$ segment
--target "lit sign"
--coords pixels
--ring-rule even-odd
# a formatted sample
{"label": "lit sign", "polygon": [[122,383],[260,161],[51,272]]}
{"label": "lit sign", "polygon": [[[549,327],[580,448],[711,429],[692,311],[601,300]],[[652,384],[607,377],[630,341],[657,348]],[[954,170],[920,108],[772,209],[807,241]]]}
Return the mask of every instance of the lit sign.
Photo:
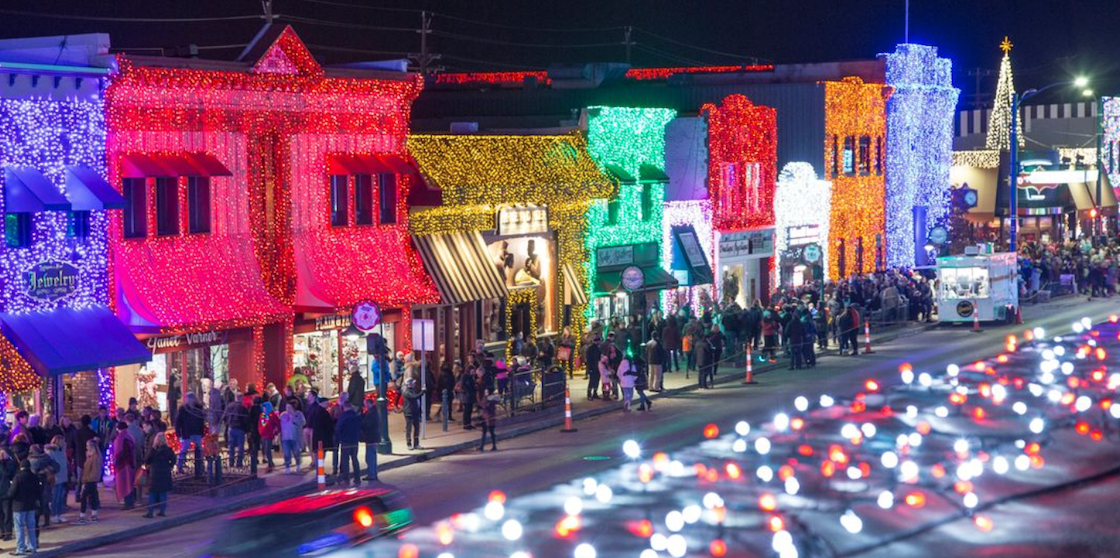
{"label": "lit sign", "polygon": [[322,316],[315,318],[315,329],[321,331],[341,329],[345,329],[352,323],[352,319],[351,315],[334,314]]}
{"label": "lit sign", "polygon": [[497,235],[504,236],[543,233],[548,233],[548,213],[546,207],[534,205],[505,206],[498,210],[497,221]]}
{"label": "lit sign", "polygon": [[624,246],[604,247],[597,249],[596,257],[597,267],[602,268],[630,264],[634,262],[633,245],[622,245]]}
{"label": "lit sign", "polygon": [[368,332],[374,329],[381,321],[381,314],[378,304],[366,301],[356,305],[351,315],[351,320],[354,326],[359,330],[364,332]]}
{"label": "lit sign", "polygon": [[815,224],[794,226],[786,229],[787,246],[799,246],[820,241],[819,225]]}
{"label": "lit sign", "polygon": [[76,293],[80,270],[69,262],[54,260],[49,260],[35,264],[24,271],[25,294],[31,298],[42,301],[54,302],[68,297]]}
{"label": "lit sign", "polygon": [[719,255],[721,259],[752,255],[763,257],[770,256],[773,251],[773,229],[743,231],[721,234],[719,245]]}
{"label": "lit sign", "polygon": [[629,266],[622,271],[621,278],[621,283],[624,289],[631,291],[640,289],[644,284],[644,273],[641,268],[634,266]]}
{"label": "lit sign", "polygon": [[216,331],[182,334],[163,337],[154,337],[147,339],[146,343],[148,348],[155,352],[163,352],[183,348],[225,344],[228,340],[228,331]]}

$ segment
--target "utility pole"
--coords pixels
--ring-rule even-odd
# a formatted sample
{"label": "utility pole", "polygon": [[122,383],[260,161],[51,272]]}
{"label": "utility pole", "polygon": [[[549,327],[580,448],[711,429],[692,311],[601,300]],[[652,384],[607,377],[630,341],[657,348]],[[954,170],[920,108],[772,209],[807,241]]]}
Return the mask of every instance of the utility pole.
{"label": "utility pole", "polygon": [[631,64],[631,48],[633,44],[631,40],[632,32],[632,26],[625,26],[625,59],[627,64]]}
{"label": "utility pole", "polygon": [[261,2],[265,20],[268,25],[274,23],[273,4],[273,0],[262,0]]}
{"label": "utility pole", "polygon": [[416,67],[422,75],[427,75],[432,71],[442,68],[432,68],[431,63],[441,58],[441,55],[430,53],[427,40],[428,36],[432,32],[431,27],[431,13],[427,11],[421,11],[421,27],[417,32],[421,34],[420,45],[420,53],[408,56],[414,61]]}
{"label": "utility pole", "polygon": [[972,99],[971,104],[973,108],[980,108],[982,107],[981,82],[982,78],[992,76],[992,70],[983,68],[974,68],[967,72],[967,76],[975,78],[975,86],[970,96]]}
{"label": "utility pole", "polygon": [[905,12],[904,35],[904,43],[909,44],[909,33],[910,9],[910,4],[909,0],[905,0]]}

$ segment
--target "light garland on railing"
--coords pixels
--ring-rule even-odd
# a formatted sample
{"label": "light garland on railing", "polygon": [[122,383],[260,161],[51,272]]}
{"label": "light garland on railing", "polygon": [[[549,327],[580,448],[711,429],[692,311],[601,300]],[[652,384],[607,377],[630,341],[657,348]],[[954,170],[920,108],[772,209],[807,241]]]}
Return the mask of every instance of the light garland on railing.
{"label": "light garland on railing", "polygon": [[[822,255],[820,264],[824,270],[829,270],[829,230],[832,192],[831,182],[818,179],[811,164],[803,162],[792,162],[786,164],[779,175],[774,204],[775,218],[775,252],[779,259],[789,246],[787,231],[792,227],[817,225],[820,240],[816,243],[820,246]],[[772,285],[780,285],[779,268],[776,267]]]}
{"label": "light garland on railing", "polygon": [[[591,107],[588,122],[588,149],[595,161],[602,166],[609,164],[617,165],[634,178],[639,178],[641,164],[645,163],[664,170],[665,127],[676,115],[676,110],[652,108]],[[585,277],[588,291],[593,291],[596,274],[596,248],[655,241],[660,247],[665,184],[652,184],[620,184],[617,199],[619,205],[618,220],[615,224],[609,224],[608,205],[606,200],[594,202],[586,215],[589,231],[587,238],[588,259]],[[643,215],[643,190],[647,190],[650,215]]]}
{"label": "light garland on railing", "polygon": [[[875,270],[875,236],[884,232],[885,220],[884,208],[885,190],[885,179],[873,171],[864,176],[830,172],[834,165],[833,138],[838,138],[841,146],[848,135],[856,138],[867,136],[871,138],[871,151],[874,152],[875,138],[882,139],[886,134],[886,102],[892,88],[881,84],[865,84],[859,77],[848,77],[839,82],[825,82],[825,140],[824,144],[826,176],[832,177],[833,191],[830,225],[831,259],[829,277],[840,277],[838,263],[841,257],[836,251],[841,240],[845,240],[845,275],[856,273],[856,238],[863,238],[863,273]],[[858,162],[853,162],[853,168],[858,169]]]}
{"label": "light garland on railing", "polygon": [[894,53],[886,54],[886,83],[895,89],[887,103],[886,168],[886,263],[888,267],[912,267],[915,263],[913,207],[926,206],[926,232],[938,225],[947,225],[948,206],[950,189],[949,176],[952,149],[953,123],[959,90],[952,86],[952,65],[950,60],[938,57],[936,47],[900,43]]}
{"label": "light garland on railing", "polygon": [[[772,108],[753,104],[746,96],[735,94],[725,98],[720,105],[707,104],[701,107],[701,114],[706,115],[708,127],[708,186],[713,212],[713,225],[716,230],[729,231],[774,225],[773,196],[777,176],[776,165],[777,130],[776,125],[776,111]],[[736,173],[732,184],[726,184],[725,165],[736,164]]]}
{"label": "light garland on railing", "polygon": [[965,150],[952,152],[951,161],[952,166],[957,166],[990,169],[994,169],[999,167],[1000,155],[1000,151],[996,150]]}

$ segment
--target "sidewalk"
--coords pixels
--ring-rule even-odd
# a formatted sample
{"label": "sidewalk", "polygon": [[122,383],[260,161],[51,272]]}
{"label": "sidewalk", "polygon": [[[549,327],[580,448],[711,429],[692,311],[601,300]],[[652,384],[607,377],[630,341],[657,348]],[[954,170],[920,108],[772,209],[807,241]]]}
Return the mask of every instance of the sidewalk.
{"label": "sidewalk", "polygon": [[[39,557],[48,558],[73,554],[81,551],[180,526],[210,517],[312,491],[317,487],[314,468],[310,467],[307,454],[303,458],[303,475],[283,473],[282,458],[278,452],[274,456],[275,470],[269,474],[259,473],[267,484],[265,489],[227,498],[202,496],[170,495],[167,518],[143,519],[145,499],[132,510],[124,512],[110,487],[100,487],[102,507],[98,523],[79,526],[72,524],[77,518],[77,509],[71,492],[69,505],[74,509],[65,515],[69,522],[61,526],[53,525],[41,531]],[[436,420],[427,424],[427,439],[421,440],[422,450],[409,451],[404,436],[404,418],[396,413],[390,413],[389,429],[394,455],[378,455],[379,472],[477,447],[481,433],[477,430],[463,430],[459,423],[451,422],[447,432],[442,432],[438,402],[433,407],[432,418]],[[508,439],[559,426],[563,423],[563,406],[553,406],[541,411],[519,411],[515,417],[502,416],[496,429],[499,439]],[[587,382],[581,369],[570,383],[574,419],[580,420],[618,410],[622,404],[610,401],[586,401]],[[646,392],[652,400],[697,389],[698,378],[695,372],[686,375],[683,371],[664,374],[664,393]],[[926,325],[912,324],[878,334],[874,341],[878,343],[924,331]],[[721,366],[715,380],[717,384],[743,382],[744,368],[736,366]],[[753,373],[763,375],[786,370],[787,360],[774,363],[756,362]],[[0,554],[15,549],[13,542],[0,543]],[[328,476],[333,471],[329,452],[324,463]],[[364,467],[364,447],[359,452],[359,462]],[[836,353],[833,349],[819,354],[826,357]]]}

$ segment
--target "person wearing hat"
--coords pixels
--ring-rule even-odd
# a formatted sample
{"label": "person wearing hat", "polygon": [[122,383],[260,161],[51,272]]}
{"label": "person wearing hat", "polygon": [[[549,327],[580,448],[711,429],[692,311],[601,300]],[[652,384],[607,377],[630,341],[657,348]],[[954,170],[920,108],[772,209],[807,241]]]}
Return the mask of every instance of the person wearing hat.
{"label": "person wearing hat", "polygon": [[403,412],[405,419],[406,435],[406,439],[409,449],[420,449],[420,443],[419,439],[421,414],[422,412],[420,402],[422,394],[418,388],[416,379],[412,377],[408,377],[405,381],[403,393],[402,395],[404,400],[403,408]]}

